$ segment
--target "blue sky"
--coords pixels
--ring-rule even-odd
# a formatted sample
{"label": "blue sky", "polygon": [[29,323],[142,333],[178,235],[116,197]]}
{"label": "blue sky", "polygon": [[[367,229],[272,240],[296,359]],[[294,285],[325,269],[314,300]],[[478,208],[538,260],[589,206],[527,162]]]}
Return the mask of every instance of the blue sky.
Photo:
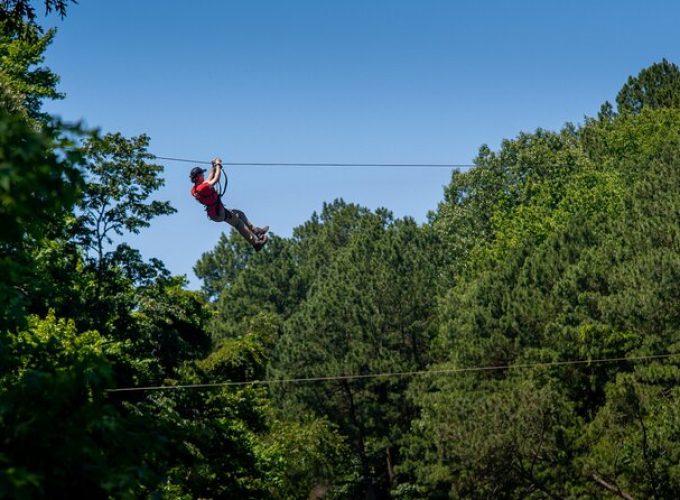
{"label": "blue sky", "polygon": [[[63,101],[46,104],[46,109],[68,120],[84,120],[87,125],[131,136],[146,132],[151,138],[151,152],[157,155],[207,160],[220,155],[225,161],[262,162],[471,163],[482,143],[497,149],[501,140],[535,128],[557,129],[568,121],[580,123],[585,115],[595,115],[603,101],[612,100],[628,76],[663,58],[680,63],[680,3],[669,1],[592,1],[295,0],[218,1],[122,0],[111,2],[81,0],[62,22],[50,16],[49,20],[60,29],[45,62],[61,77],[60,90],[68,95]],[[311,169],[235,167],[229,170],[230,187],[225,204],[244,210],[256,225],[270,224],[274,233],[287,237],[326,202],[338,197],[372,208],[387,207],[399,217],[410,215],[421,223],[440,200],[451,173],[449,169]],[[147,257],[160,257],[174,274],[187,274],[193,287],[200,286],[191,269],[202,253],[211,250],[227,225],[211,223],[189,193],[188,164],[166,162],[166,185],[158,196],[171,201],[179,213],[156,220],[142,235],[125,238]]]}

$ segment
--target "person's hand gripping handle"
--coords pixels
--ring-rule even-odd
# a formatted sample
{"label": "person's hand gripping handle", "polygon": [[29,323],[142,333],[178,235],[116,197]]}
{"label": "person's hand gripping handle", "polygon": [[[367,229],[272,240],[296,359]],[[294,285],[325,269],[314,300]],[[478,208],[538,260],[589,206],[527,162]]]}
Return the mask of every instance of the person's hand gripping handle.
{"label": "person's hand gripping handle", "polygon": [[217,157],[215,158],[213,158],[211,162],[213,171],[221,170],[223,168],[222,166],[222,162],[221,158]]}

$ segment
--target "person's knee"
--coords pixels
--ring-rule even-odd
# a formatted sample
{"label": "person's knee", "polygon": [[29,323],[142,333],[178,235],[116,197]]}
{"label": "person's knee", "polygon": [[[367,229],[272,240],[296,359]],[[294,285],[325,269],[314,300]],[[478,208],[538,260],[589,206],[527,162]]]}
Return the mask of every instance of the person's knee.
{"label": "person's knee", "polygon": [[226,210],[226,217],[225,221],[229,224],[235,228],[240,231],[245,225],[237,210]]}
{"label": "person's knee", "polygon": [[224,212],[219,212],[212,215],[209,215],[209,217],[212,221],[217,222],[224,222],[225,220],[225,216]]}

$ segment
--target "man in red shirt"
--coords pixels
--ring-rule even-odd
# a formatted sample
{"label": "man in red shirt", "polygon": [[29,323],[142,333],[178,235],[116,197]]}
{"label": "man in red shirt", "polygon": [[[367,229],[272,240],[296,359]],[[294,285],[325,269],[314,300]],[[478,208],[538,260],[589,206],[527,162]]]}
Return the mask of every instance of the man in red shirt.
{"label": "man in red shirt", "polygon": [[253,226],[242,211],[235,209],[226,209],[214,187],[220,178],[222,167],[221,160],[217,158],[212,161],[212,168],[207,179],[204,179],[205,168],[195,167],[190,171],[190,178],[194,185],[191,190],[192,196],[205,207],[208,217],[215,222],[226,222],[232,226],[258,251],[265,245],[268,240],[267,234],[269,227],[260,228]]}

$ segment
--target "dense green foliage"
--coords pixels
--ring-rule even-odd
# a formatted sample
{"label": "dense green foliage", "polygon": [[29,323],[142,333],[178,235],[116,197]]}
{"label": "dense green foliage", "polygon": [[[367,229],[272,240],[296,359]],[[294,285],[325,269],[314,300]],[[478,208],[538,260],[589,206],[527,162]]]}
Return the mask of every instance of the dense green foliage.
{"label": "dense green foliage", "polygon": [[[338,200],[325,205],[288,238],[273,236],[264,251],[255,253],[238,234],[226,235],[195,264],[204,290],[188,291],[184,277],[173,277],[157,259],[146,260],[123,240],[175,210],[156,196],[164,171],[148,152],[149,138],[90,132],[54,120],[40,111],[43,98],[58,98],[56,75],[40,64],[54,31],[43,35],[28,2],[12,1],[0,8],[6,21],[0,33],[0,448],[0,498],[545,498],[677,498],[680,491],[680,355],[680,325],[680,70],[664,59],[627,80],[613,106],[605,102],[597,118],[553,132],[540,129],[503,142],[498,152],[482,145],[474,170],[454,173],[427,225]],[[46,1],[45,6],[64,15],[67,2]],[[116,391],[112,389],[163,385],[163,390]],[[442,371],[497,367],[443,375]],[[248,383],[267,379],[279,382],[268,385]],[[315,378],[295,384],[286,379]]]}
{"label": "dense green foliage", "polygon": [[[383,377],[274,386],[270,391],[282,420],[310,414],[331,420],[353,451],[324,482],[327,496],[423,498],[456,497],[583,497],[608,495],[672,498],[680,491],[676,466],[680,445],[677,423],[678,358],[600,363],[599,359],[623,359],[678,352],[680,328],[680,110],[668,96],[680,95],[679,68],[663,60],[630,79],[618,95],[619,111],[606,104],[598,117],[554,132],[539,130],[504,141],[498,153],[483,146],[471,172],[456,172],[429,224],[423,226],[339,201],[327,205],[288,240],[276,239],[268,252],[251,257],[236,237],[225,238],[195,266],[214,305],[214,336],[239,339],[251,325],[263,320],[275,327],[275,339],[267,360],[269,378],[324,377],[495,366],[511,368],[433,377]],[[595,362],[512,370],[513,366],[594,359]]]}

